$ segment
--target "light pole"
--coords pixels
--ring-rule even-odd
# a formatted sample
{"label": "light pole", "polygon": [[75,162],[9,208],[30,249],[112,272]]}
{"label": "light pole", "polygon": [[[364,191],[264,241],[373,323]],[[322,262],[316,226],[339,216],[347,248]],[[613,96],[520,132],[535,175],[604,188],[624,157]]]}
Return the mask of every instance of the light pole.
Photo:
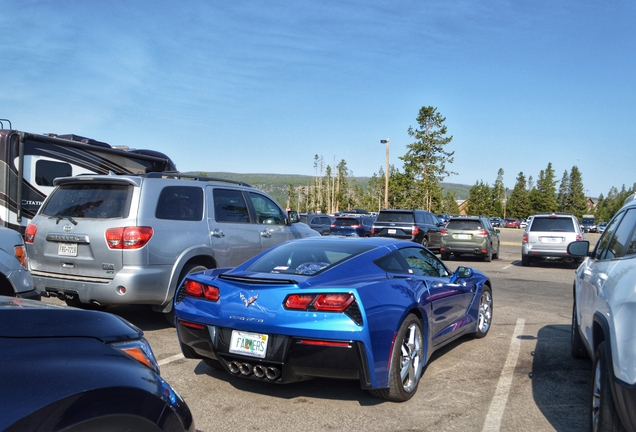
{"label": "light pole", "polygon": [[385,183],[385,193],[384,208],[388,210],[388,201],[389,179],[389,152],[390,142],[389,138],[381,140],[380,139],[381,144],[385,144],[386,146],[386,160]]}

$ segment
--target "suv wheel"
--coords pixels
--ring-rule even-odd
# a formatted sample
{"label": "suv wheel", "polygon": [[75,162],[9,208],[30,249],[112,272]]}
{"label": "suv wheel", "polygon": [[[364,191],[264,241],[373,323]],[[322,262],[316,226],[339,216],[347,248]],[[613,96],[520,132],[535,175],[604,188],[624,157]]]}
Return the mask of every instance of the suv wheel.
{"label": "suv wheel", "polygon": [[426,237],[425,236],[422,240],[421,244],[426,248],[428,248],[428,238]]}
{"label": "suv wheel", "polygon": [[577,316],[576,311],[576,303],[574,303],[572,312],[571,333],[571,353],[574,358],[584,359],[589,357],[587,351],[584,346],[582,338],[580,334]]}
{"label": "suv wheel", "polygon": [[530,258],[526,256],[522,256],[522,266],[529,266],[530,264]]}
{"label": "suv wheel", "polygon": [[492,260],[492,255],[493,257],[492,250],[492,245],[491,245],[488,250],[487,254],[484,257],[484,261],[487,262],[491,262]]}
{"label": "suv wheel", "polygon": [[596,350],[593,371],[591,406],[590,415],[590,430],[595,432],[608,431],[619,431],[624,430],[621,425],[614,403],[610,386],[612,381],[610,376],[611,370],[610,356],[608,354],[609,347],[604,340],[598,346]]}

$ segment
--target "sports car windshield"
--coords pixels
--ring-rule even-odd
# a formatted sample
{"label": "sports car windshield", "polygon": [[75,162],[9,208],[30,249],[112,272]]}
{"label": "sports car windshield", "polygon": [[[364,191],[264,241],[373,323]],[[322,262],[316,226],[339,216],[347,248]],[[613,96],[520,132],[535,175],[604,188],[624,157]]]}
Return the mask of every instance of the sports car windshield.
{"label": "sports car windshield", "polygon": [[292,242],[276,248],[264,255],[248,267],[246,271],[252,272],[282,274],[313,275],[374,248],[375,246],[352,241],[344,242],[331,242]]}

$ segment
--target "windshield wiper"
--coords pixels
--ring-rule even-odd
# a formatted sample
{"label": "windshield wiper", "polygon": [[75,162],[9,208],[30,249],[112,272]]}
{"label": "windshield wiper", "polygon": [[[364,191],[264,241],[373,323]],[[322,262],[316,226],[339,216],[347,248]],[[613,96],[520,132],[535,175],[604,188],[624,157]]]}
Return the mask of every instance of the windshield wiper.
{"label": "windshield wiper", "polygon": [[70,216],[58,216],[56,219],[56,224],[60,224],[58,223],[63,219],[68,219],[73,225],[77,225],[77,222]]}

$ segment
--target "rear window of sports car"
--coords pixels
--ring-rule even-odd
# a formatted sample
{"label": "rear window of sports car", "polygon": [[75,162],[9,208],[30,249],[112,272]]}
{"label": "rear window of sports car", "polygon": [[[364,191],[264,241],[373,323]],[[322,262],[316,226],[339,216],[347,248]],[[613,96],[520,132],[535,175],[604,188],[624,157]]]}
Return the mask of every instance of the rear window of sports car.
{"label": "rear window of sports car", "polygon": [[361,243],[344,241],[342,242],[291,242],[271,250],[249,266],[246,271],[250,272],[283,274],[314,275],[374,248],[375,246]]}

